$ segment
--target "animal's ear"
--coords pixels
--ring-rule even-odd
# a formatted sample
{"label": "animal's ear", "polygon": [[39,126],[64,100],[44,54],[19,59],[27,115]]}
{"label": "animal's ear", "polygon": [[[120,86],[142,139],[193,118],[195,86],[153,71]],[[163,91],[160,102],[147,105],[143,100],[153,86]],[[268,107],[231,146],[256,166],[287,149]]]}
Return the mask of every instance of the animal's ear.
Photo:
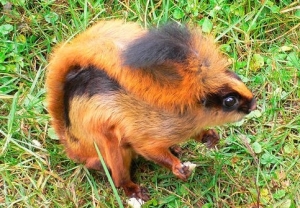
{"label": "animal's ear", "polygon": [[132,68],[148,68],[153,66],[162,65],[167,61],[170,61],[176,63],[180,63],[186,60],[190,52],[191,33],[186,26],[183,26],[173,22],[165,25],[157,29],[152,29],[148,31],[145,35],[131,42],[123,53],[123,65],[128,66]]}

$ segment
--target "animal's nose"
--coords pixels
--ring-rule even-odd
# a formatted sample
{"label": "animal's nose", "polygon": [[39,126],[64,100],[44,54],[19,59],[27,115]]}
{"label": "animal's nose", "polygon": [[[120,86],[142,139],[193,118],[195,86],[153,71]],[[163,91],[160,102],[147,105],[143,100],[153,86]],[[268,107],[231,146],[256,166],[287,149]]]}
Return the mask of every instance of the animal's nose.
{"label": "animal's nose", "polygon": [[256,104],[256,100],[257,99],[253,98],[250,103],[249,106],[249,113],[254,110],[255,110],[257,105]]}

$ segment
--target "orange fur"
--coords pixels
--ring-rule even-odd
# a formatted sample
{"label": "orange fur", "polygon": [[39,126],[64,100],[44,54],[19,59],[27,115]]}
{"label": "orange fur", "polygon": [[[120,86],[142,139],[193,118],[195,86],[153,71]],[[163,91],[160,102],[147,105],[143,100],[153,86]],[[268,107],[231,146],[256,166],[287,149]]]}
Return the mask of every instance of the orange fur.
{"label": "orange fur", "polygon": [[[123,64],[121,53],[127,48],[128,44],[145,35],[148,31],[133,23],[123,23],[118,20],[98,23],[69,42],[61,44],[55,48],[50,60],[46,81],[48,109],[51,116],[54,129],[65,146],[68,156],[77,161],[85,163],[88,168],[102,169],[94,147],[94,141],[98,146],[106,163],[110,169],[116,186],[124,188],[126,195],[133,196],[147,200],[148,198],[143,189],[131,181],[129,171],[132,158],[137,154],[164,166],[171,170],[179,178],[186,180],[190,173],[169,150],[171,146],[187,140],[194,135],[200,141],[205,137],[211,136],[212,132],[204,131],[205,128],[241,119],[245,115],[235,112],[223,112],[218,109],[207,110],[198,102],[209,93],[217,93],[220,86],[227,84],[234,90],[248,99],[252,99],[253,95],[242,82],[225,74],[228,66],[226,59],[219,51],[212,38],[203,36],[197,28],[190,28],[192,41],[189,46],[193,52],[186,61],[181,63],[170,60],[163,64],[174,69],[183,78],[179,81],[173,82],[166,79],[163,85],[153,78],[151,73],[140,70],[133,70]],[[67,128],[64,115],[64,85],[68,74],[76,65],[84,68],[91,65],[106,72],[108,76],[117,81],[123,89],[113,95],[105,95],[100,93],[96,96],[90,97],[84,95],[73,98],[69,105],[70,110],[69,114],[71,126]]]}

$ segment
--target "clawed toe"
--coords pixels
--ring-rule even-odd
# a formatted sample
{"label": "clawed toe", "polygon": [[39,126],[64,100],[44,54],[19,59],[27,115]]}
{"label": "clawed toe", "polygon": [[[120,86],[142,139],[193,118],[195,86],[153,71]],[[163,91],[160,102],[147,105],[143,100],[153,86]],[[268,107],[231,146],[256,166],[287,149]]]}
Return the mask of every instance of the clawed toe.
{"label": "clawed toe", "polygon": [[173,170],[173,174],[179,178],[184,181],[186,181],[191,174],[191,170],[190,170],[189,166],[188,166],[181,164],[179,165],[174,167]]}

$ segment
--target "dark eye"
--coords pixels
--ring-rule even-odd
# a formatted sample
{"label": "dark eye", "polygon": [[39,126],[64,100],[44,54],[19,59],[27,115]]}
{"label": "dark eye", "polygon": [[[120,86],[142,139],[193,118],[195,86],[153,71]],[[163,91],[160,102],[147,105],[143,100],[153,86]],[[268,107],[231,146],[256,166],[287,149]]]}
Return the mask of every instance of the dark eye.
{"label": "dark eye", "polygon": [[223,99],[223,106],[229,108],[230,108],[238,104],[238,99],[234,96],[229,96]]}

